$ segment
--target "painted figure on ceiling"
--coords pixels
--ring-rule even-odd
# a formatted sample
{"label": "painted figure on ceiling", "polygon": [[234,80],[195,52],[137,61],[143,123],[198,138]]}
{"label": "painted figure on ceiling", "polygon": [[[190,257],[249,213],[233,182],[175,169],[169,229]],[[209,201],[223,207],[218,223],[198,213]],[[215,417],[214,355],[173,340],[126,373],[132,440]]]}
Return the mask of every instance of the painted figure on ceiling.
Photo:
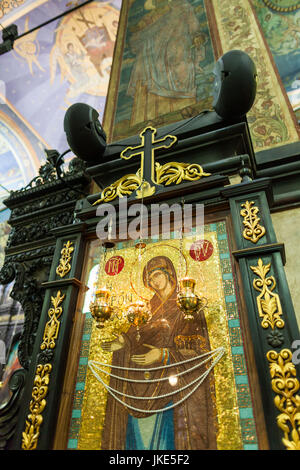
{"label": "painted figure on ceiling", "polygon": [[76,87],[80,88],[84,87],[86,81],[86,77],[87,65],[85,62],[86,54],[81,51],[79,52],[76,51],[73,43],[67,43],[67,50],[64,56],[66,62],[69,67],[72,74],[75,80]]}
{"label": "painted figure on ceiling", "polygon": [[66,80],[70,84],[65,97],[65,102],[69,105],[72,101],[83,93],[94,96],[106,96],[112,62],[113,51],[115,42],[116,26],[118,23],[119,11],[106,3],[99,3],[95,2],[63,18],[56,29],[55,43],[52,48],[50,55],[50,80],[52,85],[55,81],[57,73],[60,69],[61,80]]}
{"label": "painted figure on ceiling", "polygon": [[[136,55],[129,83],[127,93],[134,98],[134,102],[131,119],[131,127],[139,122],[153,119],[159,116],[191,105],[196,102],[196,86],[195,77],[196,71],[201,71],[199,62],[205,58],[205,45],[208,38],[200,29],[199,23],[193,9],[188,0],[145,0],[144,9],[148,11],[136,25],[130,28],[131,37],[129,43],[130,49]],[[140,118],[143,112],[145,117]]]}
{"label": "painted figure on ceiling", "polygon": [[[120,393],[122,404],[108,393],[105,424],[102,434],[101,449],[149,450],[154,449],[164,450],[181,449],[216,449],[217,418],[215,405],[214,378],[212,370],[199,387],[186,399],[184,399],[193,388],[192,384],[207,370],[205,364],[191,371],[191,362],[183,362],[211,350],[204,315],[200,314],[196,320],[190,322],[185,320],[176,303],[177,289],[177,275],[172,261],[167,256],[156,256],[148,261],[143,271],[143,282],[145,287],[151,290],[153,296],[150,302],[152,316],[150,321],[139,329],[140,338],[134,326],[111,342],[102,343],[102,348],[113,353],[112,364],[121,368],[113,372],[123,379],[110,377],[110,387]],[[170,368],[152,369],[171,364],[180,364]],[[132,382],[127,379],[139,380],[143,378],[143,382]],[[156,399],[145,399],[145,397],[159,397]],[[149,367],[149,371],[138,371]],[[164,412],[156,412],[166,408]]]}
{"label": "painted figure on ceiling", "polygon": [[[28,65],[31,75],[34,75],[34,71],[33,64],[35,64],[37,68],[41,71],[45,71],[41,64],[39,63],[38,56],[40,51],[40,47],[37,38],[38,32],[39,34],[39,29],[15,41],[13,50],[15,54],[18,54],[21,58],[25,59]],[[29,17],[27,16],[25,20],[24,33],[29,32]]]}

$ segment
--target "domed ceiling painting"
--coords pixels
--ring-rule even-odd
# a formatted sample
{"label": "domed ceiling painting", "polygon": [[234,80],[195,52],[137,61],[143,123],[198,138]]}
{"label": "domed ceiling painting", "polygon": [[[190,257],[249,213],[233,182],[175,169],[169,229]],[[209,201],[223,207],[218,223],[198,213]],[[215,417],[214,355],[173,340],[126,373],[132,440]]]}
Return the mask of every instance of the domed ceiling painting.
{"label": "domed ceiling painting", "polygon": [[[102,121],[119,18],[121,0],[99,1],[35,0],[0,1],[0,20],[2,30],[12,24],[17,24],[19,39],[15,41],[13,50],[0,56],[0,199],[2,212],[4,207],[2,202],[11,190],[19,189],[28,183],[38,172],[39,167],[45,162],[45,148],[51,148],[63,153],[68,147],[63,129],[64,115],[69,106],[77,101],[89,104],[98,110]],[[67,15],[60,15],[68,11]]]}

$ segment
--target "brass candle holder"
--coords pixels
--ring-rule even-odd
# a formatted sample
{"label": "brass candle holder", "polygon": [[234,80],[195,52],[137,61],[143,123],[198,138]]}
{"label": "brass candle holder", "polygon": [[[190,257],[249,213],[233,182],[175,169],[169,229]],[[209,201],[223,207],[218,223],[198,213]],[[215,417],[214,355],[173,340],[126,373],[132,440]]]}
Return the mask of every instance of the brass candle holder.
{"label": "brass candle holder", "polygon": [[95,296],[95,301],[90,303],[90,310],[92,315],[96,322],[96,326],[100,329],[104,327],[105,321],[109,320],[113,312],[113,308],[110,304],[110,298],[111,294],[110,294],[109,290],[104,287],[104,288],[97,289]]}
{"label": "brass candle holder", "polygon": [[193,320],[198,312],[204,309],[207,305],[207,301],[205,298],[201,298],[194,292],[196,281],[192,278],[183,278],[180,282],[180,289],[177,295],[177,304],[184,316],[185,320]]}
{"label": "brass candle holder", "polygon": [[147,303],[140,301],[136,301],[136,302],[129,305],[126,310],[126,316],[128,321],[137,328],[137,340],[139,341],[140,337],[139,328],[150,320],[152,316],[150,309],[148,307]]}

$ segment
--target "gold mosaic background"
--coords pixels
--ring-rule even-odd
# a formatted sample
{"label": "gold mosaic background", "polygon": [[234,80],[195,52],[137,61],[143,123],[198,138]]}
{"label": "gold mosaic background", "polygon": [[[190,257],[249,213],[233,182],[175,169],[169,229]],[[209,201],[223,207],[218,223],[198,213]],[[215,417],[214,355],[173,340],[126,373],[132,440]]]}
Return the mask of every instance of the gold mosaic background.
{"label": "gold mosaic background", "polygon": [[[109,276],[105,274],[100,277],[99,284],[109,286],[116,301],[122,302],[124,294],[132,294],[133,301],[138,298],[133,289],[142,297],[147,298],[152,297],[142,285],[140,278],[146,262],[151,258],[158,255],[164,255],[169,257],[177,270],[177,277],[187,274],[195,278],[197,282],[195,291],[208,299],[208,306],[206,313],[206,319],[212,350],[223,345],[226,351],[224,356],[214,369],[216,392],[216,402],[218,415],[219,431],[217,438],[218,449],[224,450],[229,449],[234,450],[242,449],[242,444],[240,422],[237,400],[226,313],[226,307],[222,281],[222,276],[218,250],[217,237],[216,232],[205,232],[205,239],[211,241],[214,247],[213,255],[204,262],[194,261],[189,255],[190,244],[198,238],[184,239],[183,246],[184,262],[181,262],[182,258],[180,252],[180,240],[169,240],[165,242],[149,243],[139,262],[138,257],[139,253],[134,247],[124,248],[107,254],[106,260],[115,255],[123,256],[125,263],[123,270],[117,276]],[[80,429],[78,440],[78,449],[87,450],[94,450],[101,449],[101,435],[104,422],[107,392],[88,369],[84,393]],[[113,333],[118,333],[127,328],[126,322],[115,322],[101,330],[93,326],[92,330],[89,353],[89,360],[95,360],[109,364],[111,360],[111,353],[104,353],[99,344],[104,340],[113,339]]]}

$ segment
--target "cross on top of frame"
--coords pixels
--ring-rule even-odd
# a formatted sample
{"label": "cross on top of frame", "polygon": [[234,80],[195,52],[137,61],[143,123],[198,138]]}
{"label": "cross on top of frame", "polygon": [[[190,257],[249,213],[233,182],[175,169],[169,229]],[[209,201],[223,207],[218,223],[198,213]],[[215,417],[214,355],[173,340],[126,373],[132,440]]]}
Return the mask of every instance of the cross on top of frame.
{"label": "cross on top of frame", "polygon": [[162,148],[167,149],[174,145],[177,140],[177,136],[168,135],[160,139],[155,140],[156,129],[148,125],[140,134],[141,140],[141,144],[134,147],[130,146],[125,149],[121,152],[120,157],[127,160],[139,155],[141,159],[140,175],[142,182],[148,183],[148,192],[155,192],[156,187],[158,187],[155,176],[155,151]]}
{"label": "cross on top of frame", "polygon": [[175,184],[177,185],[185,181],[193,182],[212,174],[204,172],[203,168],[197,163],[178,162],[168,162],[162,165],[155,161],[155,152],[159,149],[168,149],[174,145],[177,141],[177,137],[172,135],[167,135],[159,139],[155,139],[156,133],[156,129],[148,125],[139,135],[141,139],[141,144],[134,146],[128,146],[121,152],[120,157],[126,160],[136,157],[140,157],[140,167],[136,174],[126,174],[102,190],[100,198],[93,202],[93,205],[110,202],[119,197],[130,196],[131,199],[138,199],[150,196],[161,191],[166,186]]}

